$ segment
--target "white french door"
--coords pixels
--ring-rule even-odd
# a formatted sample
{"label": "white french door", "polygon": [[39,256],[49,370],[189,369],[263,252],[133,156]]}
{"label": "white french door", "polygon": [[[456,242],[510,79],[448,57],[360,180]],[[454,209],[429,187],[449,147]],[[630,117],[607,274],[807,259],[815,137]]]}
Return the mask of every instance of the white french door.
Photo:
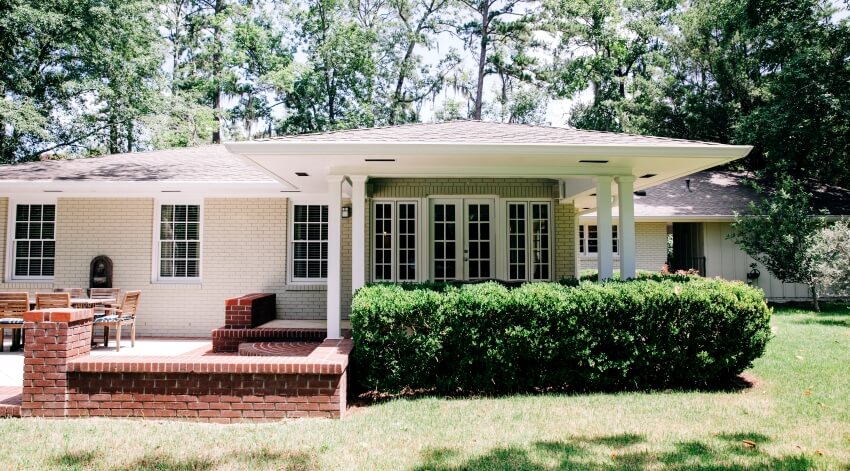
{"label": "white french door", "polygon": [[495,277],[494,251],[495,243],[494,199],[482,198],[439,198],[431,200],[431,274],[434,281],[487,279]]}

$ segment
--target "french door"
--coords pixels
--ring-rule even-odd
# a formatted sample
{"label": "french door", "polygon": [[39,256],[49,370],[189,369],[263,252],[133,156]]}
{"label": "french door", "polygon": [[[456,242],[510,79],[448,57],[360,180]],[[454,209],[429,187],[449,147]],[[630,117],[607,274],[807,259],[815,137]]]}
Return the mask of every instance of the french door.
{"label": "french door", "polygon": [[495,277],[494,254],[495,245],[494,200],[478,198],[442,198],[431,200],[431,270],[432,278],[436,281],[490,279]]}

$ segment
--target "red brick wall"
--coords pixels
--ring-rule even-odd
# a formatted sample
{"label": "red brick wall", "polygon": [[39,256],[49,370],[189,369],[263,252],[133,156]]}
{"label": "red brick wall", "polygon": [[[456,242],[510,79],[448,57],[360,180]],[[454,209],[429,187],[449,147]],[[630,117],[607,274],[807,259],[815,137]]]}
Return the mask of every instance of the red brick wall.
{"label": "red brick wall", "polygon": [[276,295],[265,293],[255,293],[225,300],[225,328],[252,328],[266,323],[276,318]]}
{"label": "red brick wall", "polygon": [[73,309],[61,311],[54,310],[29,312],[25,314],[24,376],[21,403],[21,417],[63,417],[67,415],[66,396],[68,362],[77,357],[89,354],[92,330],[92,309]]}
{"label": "red brick wall", "polygon": [[68,389],[69,393],[68,416],[91,416],[177,418],[225,423],[247,421],[278,420],[282,418],[313,417],[339,418],[346,408],[346,375],[307,375],[160,373],[93,373],[73,372],[68,375]]}

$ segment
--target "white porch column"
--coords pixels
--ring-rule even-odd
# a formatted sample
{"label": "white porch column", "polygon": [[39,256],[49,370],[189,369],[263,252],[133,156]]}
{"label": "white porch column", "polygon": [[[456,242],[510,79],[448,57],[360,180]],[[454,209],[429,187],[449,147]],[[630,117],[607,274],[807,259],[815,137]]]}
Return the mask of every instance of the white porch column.
{"label": "white porch column", "polygon": [[621,279],[635,278],[636,274],[636,251],[635,228],[634,203],[634,176],[620,176],[616,179],[618,184],[619,224],[618,232],[619,242],[620,268]]}
{"label": "white porch column", "polygon": [[329,175],[327,179],[328,183],[328,226],[327,295],[326,309],[327,313],[327,339],[341,339],[341,238],[342,183],[345,177],[338,175]]}
{"label": "white porch column", "polygon": [[597,203],[597,231],[598,249],[597,258],[599,281],[613,278],[613,251],[612,228],[612,192],[611,187],[613,178],[609,176],[597,176],[597,183],[596,193]]}
{"label": "white porch column", "polygon": [[352,259],[352,292],[354,292],[365,284],[365,255],[366,237],[365,233],[366,227],[365,213],[366,205],[366,192],[365,188],[368,177],[361,175],[349,176],[352,187],[351,201],[352,199],[352,234],[351,241],[352,245],[351,249]]}

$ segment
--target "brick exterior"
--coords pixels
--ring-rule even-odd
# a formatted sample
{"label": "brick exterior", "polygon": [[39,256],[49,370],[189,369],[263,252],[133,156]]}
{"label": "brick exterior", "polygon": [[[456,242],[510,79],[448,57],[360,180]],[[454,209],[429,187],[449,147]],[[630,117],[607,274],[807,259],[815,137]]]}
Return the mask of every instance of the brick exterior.
{"label": "brick exterior", "polygon": [[23,386],[20,411],[22,417],[68,417],[66,397],[68,384],[67,379],[68,365],[70,361],[78,357],[85,356],[90,352],[91,342],[93,309],[79,309],[77,310],[55,310],[35,311],[26,313],[24,326],[26,339],[25,344]]}
{"label": "brick exterior", "polygon": [[[636,269],[644,271],[659,271],[667,259],[667,222],[637,222],[635,226],[636,246]],[[580,256],[580,270],[597,270],[597,258],[593,256]],[[614,254],[614,269],[619,271],[619,256]],[[582,222],[582,224],[595,224],[595,222]]]}
{"label": "brick exterior", "polygon": [[287,418],[315,417],[338,418],[345,414],[347,375],[308,375],[185,373],[87,373],[75,372],[68,375],[69,393],[67,415],[71,417],[97,416],[183,419],[221,423],[271,421]]}
{"label": "brick exterior", "polygon": [[255,293],[225,300],[225,328],[252,328],[266,323],[276,318],[276,295],[272,293]]}
{"label": "brick exterior", "polygon": [[[370,200],[367,204],[366,219],[366,280],[371,280],[372,271],[371,266],[372,246],[371,227],[371,198],[411,198],[422,199],[434,196],[465,196],[486,195],[501,198],[513,198],[544,199],[552,201],[554,216],[553,265],[553,280],[575,275],[576,269],[576,211],[572,204],[561,204],[557,201],[558,195],[558,182],[551,179],[509,178],[379,178],[370,180],[367,184],[367,196]],[[497,252],[495,256],[508,256]]]}

